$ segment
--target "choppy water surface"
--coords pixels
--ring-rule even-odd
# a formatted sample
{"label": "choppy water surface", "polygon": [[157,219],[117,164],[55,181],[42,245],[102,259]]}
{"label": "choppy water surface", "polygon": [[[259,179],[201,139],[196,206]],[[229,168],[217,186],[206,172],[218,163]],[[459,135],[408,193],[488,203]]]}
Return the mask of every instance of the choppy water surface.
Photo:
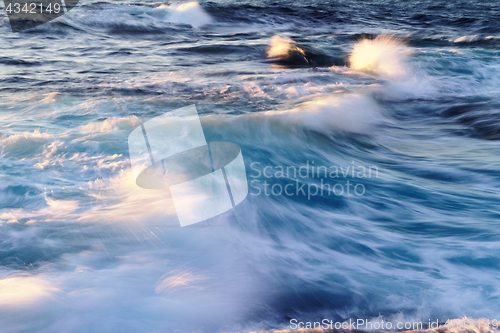
{"label": "choppy water surface", "polygon": [[[0,331],[5,332],[216,332],[287,328],[291,317],[301,320],[375,318],[390,320],[441,320],[468,317],[496,319],[500,316],[500,213],[500,24],[500,3],[493,1],[371,1],[301,2],[297,1],[219,1],[181,4],[146,1],[82,2],[77,8],[55,21],[21,33],[11,34],[5,11],[1,11],[0,98]],[[197,105],[208,141],[230,141],[241,146],[251,187],[249,197],[233,210],[197,227],[179,228],[172,201],[160,191],[139,189],[134,183],[128,157],[127,137],[131,130],[146,120],[191,103]],[[280,168],[301,167],[305,176],[281,177]],[[326,192],[325,184],[336,187],[336,193]],[[288,185],[288,194],[275,194]]]}

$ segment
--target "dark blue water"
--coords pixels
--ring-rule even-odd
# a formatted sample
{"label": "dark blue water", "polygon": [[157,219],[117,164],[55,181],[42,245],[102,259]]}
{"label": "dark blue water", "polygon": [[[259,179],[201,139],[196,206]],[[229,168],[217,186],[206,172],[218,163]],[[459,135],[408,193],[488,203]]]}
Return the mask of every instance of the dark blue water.
{"label": "dark blue water", "polygon": [[[500,319],[500,140],[500,3],[493,1],[212,1],[184,4],[149,1],[84,2],[57,20],[20,33],[12,33],[4,10],[0,14],[0,332],[228,332],[287,328],[292,317],[300,321],[366,319],[393,321],[442,321],[461,317]],[[247,199],[231,211],[198,226],[179,228],[173,202],[165,193],[136,187],[129,162],[127,136],[139,123],[174,109],[196,103],[207,140],[235,142],[242,148],[250,189]]]}

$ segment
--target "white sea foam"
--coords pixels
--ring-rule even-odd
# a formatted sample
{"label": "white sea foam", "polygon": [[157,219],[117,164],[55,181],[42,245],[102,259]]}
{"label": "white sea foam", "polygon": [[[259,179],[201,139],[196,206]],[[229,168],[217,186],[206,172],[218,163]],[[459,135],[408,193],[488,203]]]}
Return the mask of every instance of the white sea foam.
{"label": "white sea foam", "polygon": [[50,104],[56,101],[56,99],[55,97],[60,93],[56,92],[51,92],[40,102],[42,102],[46,104]]}
{"label": "white sea foam", "polygon": [[86,184],[88,195],[94,197],[99,204],[94,206],[79,217],[79,220],[83,221],[104,220],[108,222],[133,223],[144,223],[158,225],[165,225],[178,226],[178,222],[173,202],[167,189],[163,190],[155,190],[139,188],[136,184],[131,169],[127,168],[120,172],[114,177],[106,179],[99,179],[91,181]]}
{"label": "white sea foam", "polygon": [[19,307],[22,308],[31,307],[42,301],[46,300],[48,298],[52,298],[54,294],[60,291],[59,289],[55,287],[52,283],[39,277],[22,274],[21,275],[17,274],[0,280],[0,308],[3,312],[7,309],[14,307],[15,308]]}
{"label": "white sea foam", "polygon": [[362,40],[355,45],[349,59],[351,68],[360,71],[374,72],[380,75],[392,77],[399,76],[407,74],[407,54],[404,48],[404,44],[400,41],[394,38],[387,36],[379,36],[372,40],[368,39]]}
{"label": "white sea foam", "polygon": [[356,95],[328,95],[317,97],[302,103],[290,110],[278,112],[271,111],[263,113],[267,117],[291,125],[327,132],[334,130],[338,130],[361,134],[371,134],[375,126],[381,122],[381,118],[380,109],[376,102],[369,97],[362,95]]}
{"label": "white sea foam", "polygon": [[353,50],[349,58],[350,66],[352,70],[364,72],[377,78],[383,79],[383,83],[379,89],[374,89],[377,95],[384,99],[397,100],[405,100],[409,98],[420,98],[430,96],[434,96],[442,84],[428,74],[430,64],[420,61],[411,61],[410,55],[416,52],[407,48],[402,41],[390,36],[383,36],[383,35],[371,40],[367,39],[362,40],[353,46]]}
{"label": "white sea foam", "polygon": [[181,3],[163,4],[155,7],[132,5],[105,4],[97,10],[89,12],[72,12],[65,16],[62,20],[69,20],[76,23],[91,27],[100,27],[109,28],[116,32],[129,31],[157,31],[162,30],[174,24],[185,24],[195,28],[214,23],[213,18],[195,1]]}
{"label": "white sea foam", "polygon": [[467,35],[460,37],[454,40],[454,44],[455,43],[472,42],[477,40],[479,39],[478,35]]}
{"label": "white sea foam", "polygon": [[22,133],[18,133],[10,135],[5,135],[0,138],[1,154],[4,155],[11,156],[15,155],[19,156],[30,155],[35,153],[41,149],[45,144],[51,141],[55,135],[44,132],[42,132],[38,129],[31,132],[27,131]]}
{"label": "white sea foam", "polygon": [[291,52],[299,52],[305,54],[303,50],[295,45],[295,43],[292,39],[286,38],[276,35],[271,38],[267,53],[268,58],[275,58],[280,59],[287,58]]}
{"label": "white sea foam", "polygon": [[167,20],[170,22],[180,24],[188,24],[195,28],[199,28],[199,27],[213,23],[212,17],[195,1],[178,4],[164,4],[159,6],[158,8],[168,11]]}
{"label": "white sea foam", "polygon": [[[215,332],[223,324],[234,324],[243,321],[256,294],[255,285],[259,282],[251,278],[251,273],[241,260],[236,240],[222,228],[170,229],[115,226],[106,228],[99,227],[73,228],[70,235],[75,248],[82,247],[86,249],[66,252],[58,261],[58,265],[42,264],[28,277],[6,269],[0,271],[0,331],[5,332],[11,327],[28,331],[45,332],[82,332],[82,327],[91,332],[110,332],[121,326],[126,330],[156,332],[160,331],[171,332],[178,330],[188,332]],[[48,225],[34,225],[19,231],[19,245],[24,247],[27,241],[46,251],[57,251],[62,244],[41,246],[44,230]],[[107,234],[106,239],[96,239],[97,234]],[[58,229],[57,235],[63,235],[68,230]],[[142,318],[136,321],[129,318]],[[8,244],[3,242],[5,250]]]}
{"label": "white sea foam", "polygon": [[210,278],[203,276],[194,274],[189,271],[172,271],[162,277],[158,282],[155,288],[155,292],[158,294],[163,292],[187,288],[202,290],[204,287],[202,282]]}

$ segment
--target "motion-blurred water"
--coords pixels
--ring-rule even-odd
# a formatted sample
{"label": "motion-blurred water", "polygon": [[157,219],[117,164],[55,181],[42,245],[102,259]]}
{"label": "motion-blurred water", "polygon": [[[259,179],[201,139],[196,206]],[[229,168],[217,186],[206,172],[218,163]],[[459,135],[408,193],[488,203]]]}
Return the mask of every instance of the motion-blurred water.
{"label": "motion-blurred water", "polygon": [[[390,320],[437,320],[469,317],[500,319],[500,222],[500,100],[500,4],[495,1],[245,1],[174,4],[149,1],[84,2],[58,20],[21,33],[12,34],[5,11],[1,10],[0,99],[0,332],[220,332],[288,328],[290,317],[301,320],[375,318]],[[161,191],[139,189],[134,182],[128,158],[127,138],[131,130],[146,120],[191,103],[197,106],[208,141],[229,141],[242,147],[251,193],[237,208],[206,223],[180,229],[171,199]],[[327,185],[363,184],[364,194],[302,193],[298,187],[317,189],[322,181]],[[280,178],[279,168],[308,166],[312,174],[305,177]],[[329,176],[315,177],[313,166],[328,168]],[[370,178],[356,173],[363,167],[374,171]],[[288,185],[293,195],[272,194]],[[338,177],[329,175],[337,167]]]}

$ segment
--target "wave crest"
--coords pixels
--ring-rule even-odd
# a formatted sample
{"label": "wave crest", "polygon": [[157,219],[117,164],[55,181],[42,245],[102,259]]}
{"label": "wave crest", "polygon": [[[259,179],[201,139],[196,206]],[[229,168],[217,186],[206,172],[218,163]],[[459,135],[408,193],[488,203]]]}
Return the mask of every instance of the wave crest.
{"label": "wave crest", "polygon": [[170,22],[178,24],[188,24],[195,28],[198,28],[205,25],[212,24],[213,20],[211,16],[195,1],[179,4],[164,4],[159,6],[158,9],[166,9],[169,13],[167,20]]}
{"label": "wave crest", "polygon": [[291,39],[276,35],[271,38],[267,51],[267,57],[282,65],[295,66],[326,66],[339,65],[341,61],[313,49],[297,43]]}
{"label": "wave crest", "polygon": [[368,39],[362,40],[355,45],[349,59],[350,67],[355,70],[362,71],[374,72],[381,75],[398,76],[407,74],[406,66],[407,56],[403,49],[404,45],[403,42],[388,36],[379,36],[372,40]]}

